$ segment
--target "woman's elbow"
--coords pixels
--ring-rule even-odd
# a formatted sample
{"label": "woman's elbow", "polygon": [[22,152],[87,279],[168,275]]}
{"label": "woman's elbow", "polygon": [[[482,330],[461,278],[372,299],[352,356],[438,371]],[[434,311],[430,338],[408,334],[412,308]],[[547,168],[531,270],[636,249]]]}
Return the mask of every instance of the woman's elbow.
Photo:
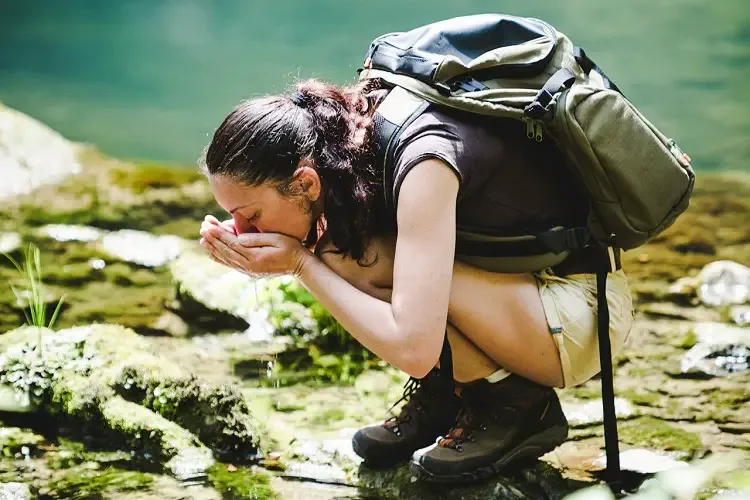
{"label": "woman's elbow", "polygon": [[433,349],[423,346],[415,346],[417,347],[405,349],[405,358],[400,368],[410,376],[419,379],[424,378],[431,370],[437,366],[439,358],[440,350],[435,353]]}

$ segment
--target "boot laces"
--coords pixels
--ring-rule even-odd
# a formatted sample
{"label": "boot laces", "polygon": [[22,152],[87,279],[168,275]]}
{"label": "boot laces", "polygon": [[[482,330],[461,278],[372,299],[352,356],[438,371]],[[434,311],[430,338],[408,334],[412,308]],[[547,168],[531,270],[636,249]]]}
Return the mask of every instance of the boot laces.
{"label": "boot laces", "polygon": [[404,391],[400,399],[395,402],[387,412],[392,413],[393,409],[405,400],[406,403],[398,414],[391,417],[385,421],[383,425],[389,430],[400,436],[401,432],[399,426],[404,423],[408,423],[414,419],[423,406],[424,390],[421,379],[411,377],[406,383],[404,387]]}
{"label": "boot laces", "polygon": [[474,442],[476,438],[476,431],[487,431],[487,423],[491,421],[513,421],[520,408],[513,399],[489,404],[488,394],[481,392],[474,394],[468,387],[462,396],[463,406],[456,420],[456,425],[449,430],[447,434],[438,440],[438,446],[452,449],[459,452],[463,451],[463,444],[467,442]]}

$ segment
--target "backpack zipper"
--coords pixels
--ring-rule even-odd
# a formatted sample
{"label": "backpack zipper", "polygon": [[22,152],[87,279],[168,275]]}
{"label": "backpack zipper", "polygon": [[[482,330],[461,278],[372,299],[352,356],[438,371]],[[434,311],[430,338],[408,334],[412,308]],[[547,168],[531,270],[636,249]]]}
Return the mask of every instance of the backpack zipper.
{"label": "backpack zipper", "polygon": [[542,142],[543,138],[543,125],[541,120],[524,117],[524,121],[526,122],[526,134],[528,138],[537,142]]}

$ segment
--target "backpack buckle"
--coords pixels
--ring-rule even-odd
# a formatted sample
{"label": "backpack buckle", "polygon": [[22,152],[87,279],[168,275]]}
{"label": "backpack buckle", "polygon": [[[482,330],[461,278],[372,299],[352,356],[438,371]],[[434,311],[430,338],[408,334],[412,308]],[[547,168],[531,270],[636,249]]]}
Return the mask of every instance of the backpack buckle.
{"label": "backpack buckle", "polygon": [[524,112],[526,116],[536,119],[540,119],[544,117],[550,106],[555,96],[546,89],[542,88],[537,95],[532,103],[524,108]]}

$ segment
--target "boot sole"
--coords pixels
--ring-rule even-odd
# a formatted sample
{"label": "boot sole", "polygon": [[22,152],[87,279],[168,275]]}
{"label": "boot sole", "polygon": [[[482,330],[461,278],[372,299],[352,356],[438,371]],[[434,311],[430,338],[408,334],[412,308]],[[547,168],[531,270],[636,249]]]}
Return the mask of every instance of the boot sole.
{"label": "boot sole", "polygon": [[503,455],[500,459],[490,464],[479,467],[473,470],[451,475],[435,474],[427,470],[419,463],[411,461],[411,470],[417,474],[419,478],[428,482],[445,483],[471,483],[495,475],[511,463],[524,459],[537,458],[555,449],[567,439],[568,431],[568,425],[552,427],[523,441]]}

